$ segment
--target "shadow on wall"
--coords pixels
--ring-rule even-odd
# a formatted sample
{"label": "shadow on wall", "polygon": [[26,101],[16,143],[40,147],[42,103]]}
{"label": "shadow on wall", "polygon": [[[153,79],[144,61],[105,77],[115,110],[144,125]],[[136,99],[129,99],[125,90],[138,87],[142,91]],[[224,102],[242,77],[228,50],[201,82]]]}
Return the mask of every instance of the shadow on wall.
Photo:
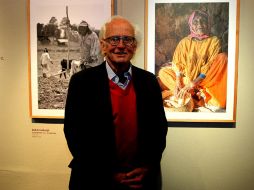
{"label": "shadow on wall", "polygon": [[189,34],[189,30],[188,21],[189,17],[194,10],[202,10],[207,12],[210,16],[211,35],[215,35],[221,39],[222,47],[222,52],[227,52],[228,36],[228,27],[229,3],[157,3],[155,12],[156,16],[155,27],[155,60],[156,74],[161,66],[164,64],[172,61],[173,54],[176,47],[180,40]]}

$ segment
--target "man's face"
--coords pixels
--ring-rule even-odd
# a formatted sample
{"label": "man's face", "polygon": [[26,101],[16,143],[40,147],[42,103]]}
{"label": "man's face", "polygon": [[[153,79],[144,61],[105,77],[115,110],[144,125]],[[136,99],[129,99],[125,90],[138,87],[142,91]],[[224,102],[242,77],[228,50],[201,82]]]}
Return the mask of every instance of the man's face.
{"label": "man's face", "polygon": [[199,15],[195,16],[192,22],[192,29],[195,33],[199,35],[203,35],[208,33],[208,22],[206,18],[205,17],[205,16],[204,16]]}
{"label": "man's face", "polygon": [[[134,38],[134,30],[132,26],[126,21],[121,19],[116,19],[118,20],[114,20],[109,24],[107,26],[107,31],[106,29],[105,39],[101,40],[101,47],[103,52],[106,56],[107,61],[114,64],[122,64],[129,63],[133,56],[136,50],[137,44],[136,46],[136,41]],[[128,42],[127,44],[128,39],[132,39],[133,41],[134,42],[130,45]],[[116,43],[112,43],[114,40],[114,42],[119,41]]]}
{"label": "man's face", "polygon": [[78,29],[79,34],[85,36],[88,30],[88,27],[86,26],[79,26]]}

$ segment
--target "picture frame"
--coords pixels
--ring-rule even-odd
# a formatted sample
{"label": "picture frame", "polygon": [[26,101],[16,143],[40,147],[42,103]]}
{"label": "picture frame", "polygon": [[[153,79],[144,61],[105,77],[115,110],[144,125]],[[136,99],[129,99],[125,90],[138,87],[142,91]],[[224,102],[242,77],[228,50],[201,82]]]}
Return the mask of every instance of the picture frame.
{"label": "picture frame", "polygon": [[[146,0],[145,44],[145,69],[155,74],[162,89],[163,103],[165,110],[167,121],[178,122],[236,122],[236,116],[237,81],[238,55],[239,14],[240,0]],[[226,55],[223,63],[226,70],[218,77],[219,81],[223,81],[224,85],[220,93],[221,82],[215,82],[211,74],[212,70],[206,75],[202,75],[198,61],[201,60],[203,65],[212,53],[206,56],[204,52],[200,53],[201,48],[192,52],[188,52],[194,43],[192,41],[203,41],[194,35],[190,36],[190,27],[194,27],[188,24],[191,15],[198,14],[195,10],[200,10],[206,15],[207,29],[211,32],[204,39],[217,36],[213,38],[220,42],[220,51],[217,51],[217,46],[208,47],[203,51],[211,52],[209,51],[217,52],[216,58],[218,53]],[[224,102],[215,106],[210,103],[212,99],[216,100],[219,95]],[[215,96],[210,88],[212,87],[207,87],[210,78],[213,83],[213,87],[216,88],[218,96]],[[180,88],[176,88],[176,78],[180,79],[178,85],[182,88],[185,84],[187,90],[182,90],[182,93],[178,93]],[[214,66],[220,64],[212,64],[216,60],[214,56],[208,68],[213,68],[215,73]],[[203,76],[201,83],[196,83],[198,76]],[[193,77],[191,71],[197,71]],[[184,42],[189,43],[185,46],[181,46]],[[203,58],[196,58],[203,53]],[[212,93],[211,100],[207,96]],[[201,95],[208,91],[208,95]],[[193,40],[184,40],[184,38],[188,38]],[[192,104],[188,103],[191,99]],[[196,60],[193,59],[195,54]],[[199,44],[202,42],[194,42]],[[190,58],[187,61],[186,57]],[[175,106],[174,102],[178,103]],[[219,106],[224,105],[224,108]]]}
{"label": "picture frame", "polygon": [[[58,0],[46,0],[42,1],[32,0],[27,0],[28,32],[29,66],[28,64],[29,74],[29,102],[30,118],[53,118],[60,119],[64,118],[64,112],[69,80],[74,71],[71,67],[72,62],[75,66],[77,65],[81,68],[89,61],[85,62],[81,55],[80,44],[78,41],[71,41],[70,35],[67,35],[67,27],[71,34],[78,36],[78,28],[83,20],[87,24],[90,30],[98,35],[100,28],[114,13],[114,0]],[[65,62],[66,68],[63,69],[62,62]],[[41,55],[46,52],[49,55]],[[75,64],[73,60],[79,60]],[[87,63],[87,67],[91,67]]]}

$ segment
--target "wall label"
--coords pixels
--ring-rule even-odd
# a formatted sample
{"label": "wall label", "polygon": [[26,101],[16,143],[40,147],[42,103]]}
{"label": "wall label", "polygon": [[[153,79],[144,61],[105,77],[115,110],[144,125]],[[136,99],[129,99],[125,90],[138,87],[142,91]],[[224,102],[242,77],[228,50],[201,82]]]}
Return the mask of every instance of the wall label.
{"label": "wall label", "polygon": [[51,131],[50,129],[42,128],[33,128],[32,131],[32,137],[41,137],[47,135],[56,135],[56,132]]}

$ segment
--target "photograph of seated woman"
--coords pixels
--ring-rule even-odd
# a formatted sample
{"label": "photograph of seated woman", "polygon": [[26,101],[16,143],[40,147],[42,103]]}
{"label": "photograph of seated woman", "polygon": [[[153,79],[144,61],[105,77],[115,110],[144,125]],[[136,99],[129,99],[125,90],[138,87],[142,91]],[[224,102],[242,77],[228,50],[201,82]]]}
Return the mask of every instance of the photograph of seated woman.
{"label": "photograph of seated woman", "polygon": [[199,111],[198,108],[203,108],[212,112],[224,112],[226,107],[227,87],[227,53],[222,52],[221,42],[219,38],[211,34],[209,15],[205,11],[195,10],[189,17],[188,23],[190,32],[190,34],[182,39],[178,44],[174,52],[171,64],[160,69],[158,73],[158,78],[162,91],[165,107],[175,107],[186,104],[191,98],[193,105],[189,107],[187,111]]}

